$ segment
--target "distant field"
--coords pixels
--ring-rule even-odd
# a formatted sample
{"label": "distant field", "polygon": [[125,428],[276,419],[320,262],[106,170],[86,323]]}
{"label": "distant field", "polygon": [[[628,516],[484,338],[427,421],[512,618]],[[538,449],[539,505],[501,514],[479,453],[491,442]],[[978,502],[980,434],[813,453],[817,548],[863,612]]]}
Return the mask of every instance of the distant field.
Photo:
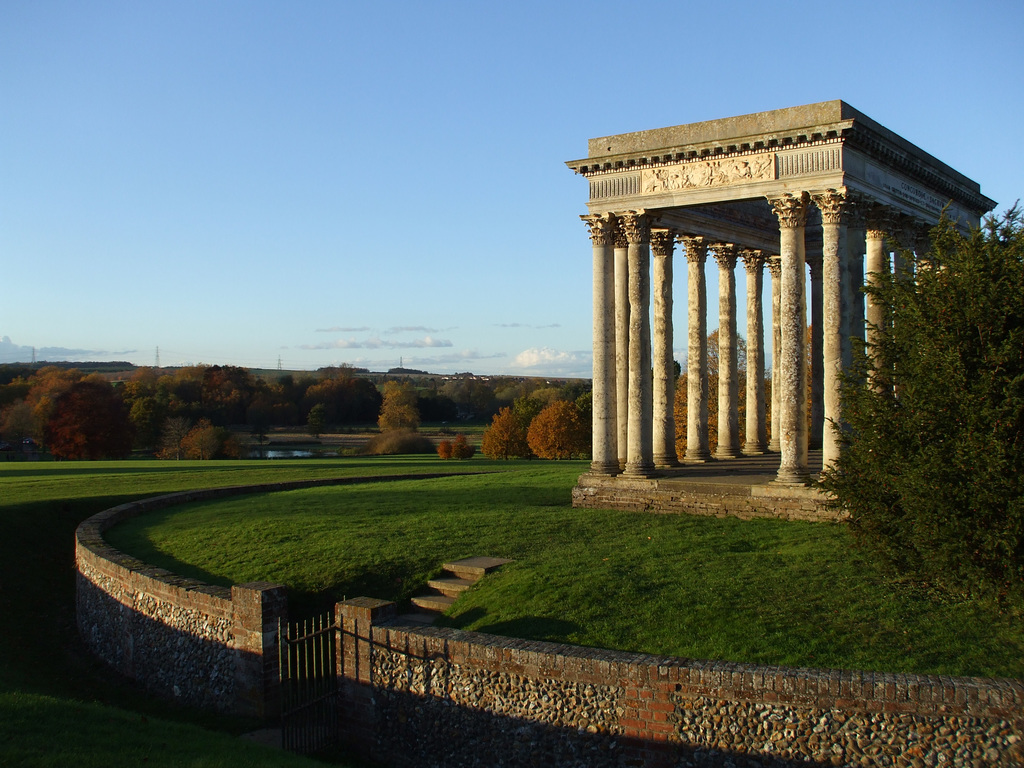
{"label": "distant field", "polygon": [[[361,595],[405,601],[447,560],[474,555],[510,556],[516,562],[463,597],[447,620],[449,625],[508,635],[678,656],[801,666],[871,669],[887,671],[1024,677],[1024,632],[1020,619],[987,602],[960,600],[929,591],[924,585],[893,582],[853,546],[842,525],[669,516],[572,509],[569,494],[583,462],[492,462],[477,458],[457,466],[498,474],[312,489],[221,500],[158,512],[120,526],[109,534],[112,543],[152,563],[219,584],[265,579],[289,585],[295,612],[310,612],[343,597]],[[451,467],[452,461],[363,460],[363,468],[392,472],[401,467]]]}

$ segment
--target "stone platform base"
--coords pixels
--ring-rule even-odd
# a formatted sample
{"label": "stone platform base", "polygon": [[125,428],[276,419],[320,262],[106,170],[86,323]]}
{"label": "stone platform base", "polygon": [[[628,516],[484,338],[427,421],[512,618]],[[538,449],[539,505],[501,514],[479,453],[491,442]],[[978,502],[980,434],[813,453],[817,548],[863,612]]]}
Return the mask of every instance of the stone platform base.
{"label": "stone platform base", "polygon": [[[778,454],[716,461],[660,471],[656,477],[646,478],[585,474],[580,477],[572,493],[573,507],[616,509],[645,512],[706,515],[719,517],[760,518],[817,521],[839,521],[845,519],[845,513],[826,508],[824,495],[812,486],[779,485],[773,482],[778,463]],[[820,466],[820,452],[811,456],[811,467],[816,475]]]}

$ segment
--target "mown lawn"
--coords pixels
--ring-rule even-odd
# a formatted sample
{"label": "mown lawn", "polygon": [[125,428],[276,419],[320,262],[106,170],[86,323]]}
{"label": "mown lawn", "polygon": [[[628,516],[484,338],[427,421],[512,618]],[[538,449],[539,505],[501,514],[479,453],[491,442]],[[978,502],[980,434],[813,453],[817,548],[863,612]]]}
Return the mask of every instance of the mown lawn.
{"label": "mown lawn", "polygon": [[[78,642],[74,616],[74,529],[86,517],[120,503],[157,494],[205,487],[383,472],[378,463],[353,460],[298,462],[157,462],[153,461],[44,463],[0,462],[0,620],[0,765],[49,766],[148,765],[163,768],[237,768],[259,766],[311,766],[317,763],[239,741],[236,736],[257,726],[255,722],[192,711],[155,699],[134,687],[116,680]],[[409,460],[402,471],[437,471],[437,461],[419,462]]]}
{"label": "mown lawn", "polygon": [[345,596],[365,595],[398,600],[409,598],[447,560],[476,555],[508,556],[516,561],[463,597],[445,621],[452,626],[522,637],[677,656],[788,665],[964,675],[1024,677],[1024,633],[1020,615],[983,599],[968,600],[930,591],[923,585],[893,581],[852,544],[847,527],[833,524],[738,520],[571,509],[570,492],[583,462],[491,462],[477,458],[465,463],[379,459],[369,463],[383,473],[416,466],[494,471],[490,474],[313,489],[240,497],[156,512],[111,531],[110,542],[148,561],[211,582],[225,584],[261,579],[287,584],[293,596],[293,614],[309,613]]}

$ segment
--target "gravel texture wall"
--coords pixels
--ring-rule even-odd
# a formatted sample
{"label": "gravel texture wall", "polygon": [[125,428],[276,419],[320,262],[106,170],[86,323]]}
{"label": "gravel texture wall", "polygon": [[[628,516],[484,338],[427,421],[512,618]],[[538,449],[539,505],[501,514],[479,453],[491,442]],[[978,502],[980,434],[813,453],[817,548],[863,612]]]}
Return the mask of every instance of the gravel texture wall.
{"label": "gravel texture wall", "polygon": [[258,717],[276,714],[277,659],[276,646],[277,621],[288,613],[284,587],[260,582],[225,588],[207,585],[148,565],[107,545],[101,533],[119,521],[144,511],[194,500],[227,494],[227,488],[217,491],[170,495],[114,508],[86,520],[76,531],[77,617],[79,632],[90,649],[113,668],[157,694],[200,708]]}
{"label": "gravel texture wall", "polygon": [[337,606],[342,628],[345,728],[349,739],[371,757],[395,766],[794,766],[1015,766],[1024,764],[1024,684],[1020,681],[784,668],[710,662],[614,652],[404,624],[395,618],[392,604],[363,598]]}

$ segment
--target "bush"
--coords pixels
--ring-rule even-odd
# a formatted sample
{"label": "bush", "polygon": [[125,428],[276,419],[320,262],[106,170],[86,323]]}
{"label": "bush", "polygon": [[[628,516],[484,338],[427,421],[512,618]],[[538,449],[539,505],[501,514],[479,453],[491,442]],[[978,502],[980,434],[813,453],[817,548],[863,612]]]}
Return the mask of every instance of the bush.
{"label": "bush", "polygon": [[452,458],[465,460],[471,458],[475,453],[475,447],[469,444],[465,434],[458,434],[452,446]]}
{"label": "bush", "polygon": [[992,219],[966,239],[945,219],[934,229],[932,252],[916,259],[916,275],[886,275],[865,291],[885,308],[886,316],[873,346],[857,353],[854,366],[842,383],[842,416],[849,429],[842,434],[843,451],[833,467],[824,473],[822,487],[835,497],[834,504],[849,512],[854,533],[900,570],[922,580],[943,583],[961,593],[980,587],[993,587],[1024,600],[1024,230],[1016,207],[1000,220]]}
{"label": "bush", "polygon": [[435,452],[435,447],[429,438],[410,430],[392,430],[375,436],[369,440],[364,450],[364,454],[373,455],[427,454]]}
{"label": "bush", "polygon": [[469,444],[465,434],[458,434],[453,442],[448,440],[442,440],[437,449],[438,456],[442,459],[470,459],[475,453],[475,447]]}

